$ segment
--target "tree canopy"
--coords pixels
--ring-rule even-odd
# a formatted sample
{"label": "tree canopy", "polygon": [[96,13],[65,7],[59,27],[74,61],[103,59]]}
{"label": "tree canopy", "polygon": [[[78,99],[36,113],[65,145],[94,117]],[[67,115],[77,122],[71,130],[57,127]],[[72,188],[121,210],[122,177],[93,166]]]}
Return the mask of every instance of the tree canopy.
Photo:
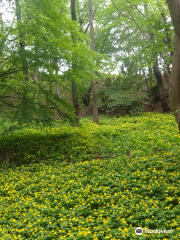
{"label": "tree canopy", "polygon": [[[169,111],[169,107],[164,96],[164,92],[162,75],[169,79],[171,71],[173,51],[173,30],[167,5],[161,0],[156,1],[152,0],[133,1],[129,0],[122,0],[121,3],[116,0],[107,1],[97,0],[93,1],[92,13],[94,21],[94,31],[95,47],[96,51],[91,50],[89,10],[89,4],[88,0],[76,0],[76,21],[71,20],[71,12],[70,1],[66,1],[54,0],[53,2],[48,0],[37,1],[31,0],[27,1],[23,0],[2,0],[0,4],[2,6],[0,22],[1,27],[0,38],[0,85],[1,89],[0,96],[1,115],[4,117],[10,117],[21,122],[31,121],[35,118],[41,120],[48,120],[53,119],[54,111],[62,116],[73,119],[73,115],[74,109],[67,99],[63,98],[61,93],[67,90],[70,91],[70,85],[72,80],[76,82],[79,88],[90,85],[91,79],[97,79],[102,72],[111,72],[116,68],[116,72],[122,74],[134,84],[142,77],[150,80],[153,73],[156,78],[162,105],[164,111]],[[8,11],[11,13],[12,19],[8,21],[3,17],[7,16]]]}
{"label": "tree canopy", "polygon": [[[1,21],[0,50],[0,80],[1,89],[0,96],[0,101],[3,117],[8,116],[14,117],[23,121],[29,121],[35,117],[39,117],[47,119],[52,117],[52,111],[56,110],[64,116],[72,118],[72,108],[70,104],[58,96],[55,90],[57,86],[63,87],[65,81],[69,81],[75,76],[77,82],[83,79],[89,79],[93,76],[93,71],[98,71],[99,66],[95,63],[96,61],[100,63],[103,58],[100,54],[91,51],[87,43],[90,41],[88,37],[80,31],[80,26],[77,22],[73,22],[70,17],[70,11],[68,3],[61,1],[26,1],[16,0],[11,2],[10,10],[13,17],[12,21]],[[76,67],[72,68],[73,57],[76,62]],[[72,35],[75,36],[75,42],[72,38]],[[7,7],[8,1],[4,1]]]}

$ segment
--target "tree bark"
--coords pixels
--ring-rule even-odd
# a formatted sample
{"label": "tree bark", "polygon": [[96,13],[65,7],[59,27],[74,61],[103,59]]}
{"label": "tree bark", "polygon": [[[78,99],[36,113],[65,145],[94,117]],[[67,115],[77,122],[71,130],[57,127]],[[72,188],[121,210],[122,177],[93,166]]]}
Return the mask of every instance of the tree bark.
{"label": "tree bark", "polygon": [[[90,32],[91,44],[91,48],[94,52],[95,50],[95,45],[94,34],[93,17],[92,4],[92,0],[89,0],[89,10],[90,26]],[[97,97],[97,85],[95,81],[93,81],[93,121],[94,123],[98,123],[98,114]]]}
{"label": "tree bark", "polygon": [[178,0],[167,0],[167,2],[172,21],[174,28],[175,32],[174,33],[174,45],[173,58],[171,74],[170,81],[170,104],[175,116],[177,124],[178,124],[179,133],[180,135],[180,66],[180,26],[180,1]]}
{"label": "tree bark", "polygon": [[180,134],[180,45],[176,32],[174,34],[174,48],[173,59],[171,75],[170,82],[170,100],[171,108],[174,113],[178,125],[179,131]]}
{"label": "tree bark", "polygon": [[76,6],[75,2],[76,4],[75,0],[71,0],[71,19],[75,21],[77,21],[76,14]]}
{"label": "tree bark", "polygon": [[6,164],[10,164],[11,156],[10,152],[6,152]]}
{"label": "tree bark", "polygon": [[171,17],[174,28],[180,43],[180,1],[178,0],[166,0],[166,1],[168,5],[169,10]]}

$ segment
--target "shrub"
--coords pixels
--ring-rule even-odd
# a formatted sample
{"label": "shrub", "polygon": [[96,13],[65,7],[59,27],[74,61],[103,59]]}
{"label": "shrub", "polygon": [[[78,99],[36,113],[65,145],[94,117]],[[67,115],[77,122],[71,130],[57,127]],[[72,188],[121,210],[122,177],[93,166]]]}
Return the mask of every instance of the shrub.
{"label": "shrub", "polygon": [[98,96],[98,107],[102,110],[109,112],[117,113],[121,115],[129,114],[130,115],[134,115],[134,114],[142,112],[144,108],[143,106],[145,103],[144,99],[146,96],[141,94],[141,93],[138,94],[132,91],[128,93],[121,93],[117,88],[117,90],[111,87],[107,88],[104,88],[99,91]]}
{"label": "shrub", "polygon": [[159,86],[155,85],[151,87],[150,90],[150,94],[153,100],[155,101],[159,101],[160,96],[159,95],[158,87]]}

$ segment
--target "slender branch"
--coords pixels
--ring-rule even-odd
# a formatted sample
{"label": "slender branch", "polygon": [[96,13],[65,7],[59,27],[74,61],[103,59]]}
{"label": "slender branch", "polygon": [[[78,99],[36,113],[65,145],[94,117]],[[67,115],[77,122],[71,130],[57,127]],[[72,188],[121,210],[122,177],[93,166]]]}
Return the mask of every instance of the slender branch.
{"label": "slender branch", "polygon": [[[138,11],[144,18],[148,19],[147,15],[146,15],[138,9],[138,7],[133,4],[128,0],[126,0],[134,9],[138,10]],[[151,25],[152,25],[152,24],[151,23]]]}
{"label": "slender branch", "polygon": [[0,96],[0,98],[10,98],[23,99],[27,99],[25,98],[20,97],[8,96]]}
{"label": "slender branch", "polygon": [[115,4],[113,0],[111,0],[115,8],[118,10],[121,15],[130,20],[134,22],[137,26],[142,35],[148,40],[150,39],[143,33],[143,32],[141,28],[137,22],[132,15],[128,12],[129,13],[131,17],[128,16],[121,11]]}
{"label": "slender branch", "polygon": [[132,21],[134,21],[141,33],[148,41],[150,40],[143,32],[141,28],[135,19],[129,12],[128,10],[128,12],[132,19]]}
{"label": "slender branch", "polygon": [[[8,70],[1,74],[0,73],[0,77],[5,76],[3,75],[7,75],[20,71],[20,69],[18,68],[14,68],[19,70],[11,71],[13,67],[14,67],[16,62],[14,62],[14,63]],[[10,71],[10,72],[9,73],[9,71]]]}
{"label": "slender branch", "polygon": [[[84,34],[86,34],[90,26],[90,22],[89,22],[85,31],[84,30]],[[97,9],[95,9],[93,15],[93,19],[95,14],[97,10]]]}
{"label": "slender branch", "polygon": [[93,13],[93,17],[94,17],[97,10],[96,8]]}
{"label": "slender branch", "polygon": [[90,26],[90,23],[88,23],[86,30],[85,29],[84,34],[86,34]]}
{"label": "slender branch", "polygon": [[7,72],[10,70],[7,70],[4,74],[3,72],[0,76],[1,77],[5,75],[9,75],[13,73],[15,73],[21,71],[21,69],[17,69],[19,70],[13,70],[15,71]]}

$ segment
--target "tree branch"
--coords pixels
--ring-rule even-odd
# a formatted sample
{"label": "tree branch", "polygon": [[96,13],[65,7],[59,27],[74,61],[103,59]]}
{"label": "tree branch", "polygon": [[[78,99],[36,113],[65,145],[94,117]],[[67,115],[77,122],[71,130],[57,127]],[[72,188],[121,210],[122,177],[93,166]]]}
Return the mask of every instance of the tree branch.
{"label": "tree branch", "polygon": [[[84,34],[86,34],[90,26],[90,22],[89,22],[87,27],[85,31],[84,30]],[[95,9],[93,14],[93,18],[94,17],[97,10],[98,9]]]}
{"label": "tree branch", "polygon": [[25,98],[20,97],[8,96],[0,96],[0,98],[10,98],[23,99],[27,99]]}
{"label": "tree branch", "polygon": [[[13,69],[15,70],[13,72],[12,69],[15,65],[15,61],[14,63],[8,70],[3,73],[0,74],[0,78],[1,77],[5,75],[8,75],[19,71],[22,69],[17,68]],[[19,70],[16,70],[14,69],[18,69]],[[10,72],[9,73],[9,71],[10,71]]]}
{"label": "tree branch", "polygon": [[[148,19],[146,15],[139,10],[138,7],[137,7],[128,0],[126,0],[134,9],[138,10],[138,11],[144,18]],[[151,23],[151,25],[152,25],[152,24]]]}
{"label": "tree branch", "polygon": [[141,28],[137,22],[132,15],[128,12],[129,13],[131,17],[128,16],[121,11],[115,4],[113,0],[111,0],[114,6],[119,12],[120,14],[121,12],[121,15],[130,20],[134,22],[143,36],[149,41],[150,40],[143,32]]}

